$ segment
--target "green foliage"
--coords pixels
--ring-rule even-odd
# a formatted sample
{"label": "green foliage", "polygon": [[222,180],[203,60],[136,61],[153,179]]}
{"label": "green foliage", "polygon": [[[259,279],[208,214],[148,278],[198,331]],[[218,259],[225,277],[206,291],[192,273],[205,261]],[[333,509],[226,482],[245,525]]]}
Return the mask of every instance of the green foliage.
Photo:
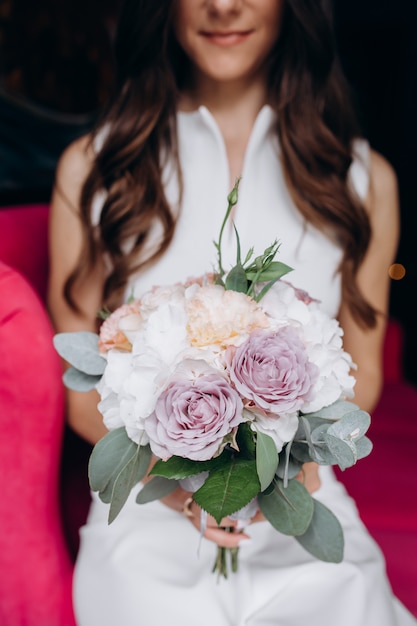
{"label": "green foliage", "polygon": [[278,465],[278,453],[275,443],[271,437],[258,431],[256,439],[257,440],[256,451],[256,465],[261,491],[264,491],[271,483],[274,478]]}
{"label": "green foliage", "polygon": [[369,414],[361,410],[353,403],[346,401],[339,401],[319,411],[300,416],[299,425],[291,450],[292,457],[301,462],[314,461],[322,465],[337,465],[343,470],[354,465],[358,460],[368,455],[372,449],[372,443],[365,435],[370,425],[370,418]]}
{"label": "green foliage", "polygon": [[107,360],[100,355],[98,345],[98,335],[94,333],[86,331],[68,332],[56,334],[53,339],[54,346],[59,355],[78,370],[89,375],[99,376],[103,375]]}
{"label": "green foliage", "polygon": [[149,474],[156,476],[161,476],[170,479],[180,480],[188,477],[197,475],[205,471],[210,471],[223,466],[227,463],[228,457],[227,453],[208,461],[195,461],[181,457],[173,456],[166,461],[158,460],[153,467]]}
{"label": "green foliage", "polygon": [[237,245],[237,254],[236,265],[231,268],[224,279],[226,272],[222,263],[222,239],[225,226],[230,216],[232,208],[238,201],[238,190],[241,179],[238,179],[228,197],[228,207],[220,231],[218,241],[214,242],[218,258],[217,284],[221,284],[228,290],[244,293],[259,302],[276,281],[293,269],[287,265],[273,260],[279,249],[279,244],[276,240],[272,245],[265,249],[262,255],[258,256],[253,260],[253,247],[245,255],[245,260],[242,264],[240,241],[238,231],[234,225]]}
{"label": "green foliage", "polygon": [[178,487],[178,481],[158,476],[153,476],[141,489],[136,498],[136,503],[143,504],[156,500],[158,500],[168,495]]}
{"label": "green foliage", "polygon": [[151,459],[150,446],[139,446],[127,436],[125,428],[121,427],[106,434],[94,447],[90,456],[88,470],[91,490],[98,492],[101,500],[106,503],[110,503],[109,518],[109,524],[115,519],[125,503],[133,487],[146,475]]}
{"label": "green foliage", "polygon": [[76,391],[87,392],[95,388],[97,384],[101,379],[101,375],[90,375],[83,372],[79,370],[72,366],[71,366],[63,373],[63,381],[66,387]]}
{"label": "green foliage", "polygon": [[312,519],[305,533],[294,538],[310,553],[317,558],[323,561],[335,563],[339,563],[343,560],[344,546],[344,539],[343,530],[336,516],[326,507],[321,503],[313,498],[314,510]]}
{"label": "green foliage", "polygon": [[238,457],[231,457],[228,464],[211,471],[203,486],[194,493],[193,499],[219,523],[223,518],[232,514],[244,507],[259,493],[260,486],[256,468],[256,462],[251,460],[245,460]]}
{"label": "green foliage", "polygon": [[[236,436],[236,440],[238,447],[239,451],[239,455],[243,458],[252,459],[256,459],[256,436],[255,432],[251,428],[250,423],[244,422],[239,425],[238,431]],[[245,409],[242,411],[245,412]]]}
{"label": "green foliage", "polygon": [[259,506],[263,514],[275,529],[284,534],[294,536],[305,534],[313,516],[314,506],[312,497],[302,484],[298,480],[294,479],[288,482],[288,486],[284,489],[283,482],[277,478],[273,489],[268,493],[260,493],[258,497]]}

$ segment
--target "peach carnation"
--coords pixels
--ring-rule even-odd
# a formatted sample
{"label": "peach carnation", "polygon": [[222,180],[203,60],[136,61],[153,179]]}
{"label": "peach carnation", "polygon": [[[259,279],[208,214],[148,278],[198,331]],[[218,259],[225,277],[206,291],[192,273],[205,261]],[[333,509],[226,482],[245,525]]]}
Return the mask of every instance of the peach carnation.
{"label": "peach carnation", "polygon": [[216,345],[223,348],[229,345],[239,345],[255,329],[268,328],[270,324],[267,317],[258,304],[251,298],[245,294],[225,289],[219,285],[208,285],[196,290],[189,289],[189,296],[186,301],[186,307],[188,318],[187,330],[189,339],[191,345],[197,347]]}
{"label": "peach carnation", "polygon": [[[99,335],[99,349],[103,354],[111,349],[116,349],[130,351],[132,346],[128,338],[121,328],[121,321],[131,316],[135,316],[135,326],[141,319],[139,301],[129,304],[125,304],[115,310],[101,325]],[[131,325],[127,324],[128,328]]]}

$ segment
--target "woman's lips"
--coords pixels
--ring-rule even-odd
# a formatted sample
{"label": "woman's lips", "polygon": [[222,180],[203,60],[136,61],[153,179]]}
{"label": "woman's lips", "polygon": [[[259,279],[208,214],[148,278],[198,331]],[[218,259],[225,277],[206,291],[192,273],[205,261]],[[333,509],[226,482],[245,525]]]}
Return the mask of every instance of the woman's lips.
{"label": "woman's lips", "polygon": [[241,43],[245,41],[251,35],[253,31],[249,30],[247,31],[231,31],[227,32],[205,31],[201,31],[201,35],[208,41],[214,45],[222,47],[227,47],[236,45]]}

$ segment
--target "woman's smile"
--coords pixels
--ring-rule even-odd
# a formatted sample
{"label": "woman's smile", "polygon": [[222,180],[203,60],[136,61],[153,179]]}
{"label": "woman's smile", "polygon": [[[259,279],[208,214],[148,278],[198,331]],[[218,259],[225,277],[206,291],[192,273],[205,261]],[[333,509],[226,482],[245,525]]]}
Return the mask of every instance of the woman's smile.
{"label": "woman's smile", "polygon": [[191,80],[195,91],[198,81],[209,80],[219,84],[232,83],[236,84],[240,81],[263,80],[264,70],[279,38],[285,5],[284,0],[245,0],[245,2],[226,0],[205,2],[193,0],[176,0],[173,24],[173,29],[176,40],[189,59],[193,68]]}
{"label": "woman's smile", "polygon": [[234,30],[222,32],[223,31],[201,31],[200,34],[203,37],[210,43],[217,46],[224,47],[231,47],[242,43],[246,41],[252,34],[254,32],[252,28],[248,30]]}

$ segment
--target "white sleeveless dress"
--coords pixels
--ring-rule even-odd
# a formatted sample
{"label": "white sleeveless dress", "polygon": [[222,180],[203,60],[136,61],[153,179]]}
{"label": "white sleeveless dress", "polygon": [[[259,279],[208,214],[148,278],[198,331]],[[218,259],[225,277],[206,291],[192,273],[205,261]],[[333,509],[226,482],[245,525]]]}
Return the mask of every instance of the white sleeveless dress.
{"label": "white sleeveless dress", "polygon": [[[219,581],[211,571],[216,551],[215,544],[200,538],[197,531],[185,517],[158,502],[141,505],[135,503],[137,488],[116,520],[109,526],[107,522],[108,508],[94,495],[87,523],[81,530],[80,549],[74,575],[74,605],[79,626],[300,626],[417,626],[417,622],[393,595],[386,577],[383,556],[361,522],[354,503],[329,468],[320,468],[321,488],[313,495],[334,511],[343,526],[345,537],[345,558],[342,564],[323,563],[311,556],[291,537],[281,535],[265,521],[247,528],[252,541],[239,550],[239,572]],[[336,315],[340,301],[340,277],[334,273],[340,259],[340,250],[315,229],[305,226],[286,189],[279,159],[279,148],[273,132],[274,114],[266,105],[258,115],[246,152],[235,219],[244,253],[253,245],[259,254],[277,238],[281,243],[278,259],[295,268],[287,279],[322,301],[323,308],[331,315]],[[227,157],[223,139],[214,119],[205,107],[194,112],[178,114],[179,149],[184,178],[184,196],[175,239],[165,256],[133,284],[132,288],[138,296],[153,285],[173,283],[209,271],[217,259],[214,245],[226,208],[230,185]],[[360,197],[365,197],[368,185],[367,165],[370,147],[362,140],[355,145],[355,160],[350,172],[351,184]],[[229,267],[235,260],[234,232],[230,228],[223,239],[230,249],[223,266]],[[174,206],[178,195],[175,178],[166,171],[166,193]]]}

